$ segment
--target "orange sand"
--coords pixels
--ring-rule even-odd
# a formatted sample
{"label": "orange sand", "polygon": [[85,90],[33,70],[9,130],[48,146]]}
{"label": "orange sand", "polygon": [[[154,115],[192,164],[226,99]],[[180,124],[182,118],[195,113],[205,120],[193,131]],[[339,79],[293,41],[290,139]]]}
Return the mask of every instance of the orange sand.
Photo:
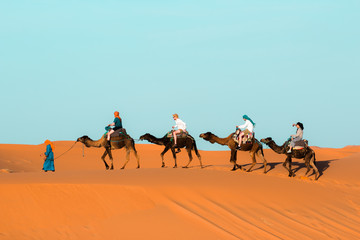
{"label": "orange sand", "polygon": [[[125,170],[119,170],[125,160],[125,150],[114,150],[114,171],[106,171],[103,162],[99,159],[104,150],[85,148],[85,157],[82,156],[82,146],[79,142],[71,151],[55,161],[56,173],[41,171],[43,161],[39,154],[45,151],[45,145],[0,145],[0,239],[62,239],[173,239],[344,239],[360,239],[360,176],[357,172],[360,168],[360,146],[353,146],[340,149],[315,148],[319,170],[324,174],[315,182],[314,175],[304,179],[305,168],[301,160],[294,160],[296,177],[288,179],[286,170],[281,166],[285,155],[279,155],[268,149],[264,150],[271,169],[267,174],[263,174],[262,164],[258,164],[252,172],[230,171],[229,151],[201,151],[203,163],[207,166],[201,170],[196,156],[188,169],[179,168],[173,169],[173,161],[170,153],[165,155],[167,168],[160,168],[161,162],[159,155],[163,148],[155,145],[141,144],[136,145],[140,156],[141,168],[135,170],[136,162],[133,154]],[[55,142],[55,157],[68,149],[74,142]],[[249,153],[239,153],[238,163],[247,167],[250,162]],[[179,166],[187,164],[187,156],[184,150],[178,157]]]}

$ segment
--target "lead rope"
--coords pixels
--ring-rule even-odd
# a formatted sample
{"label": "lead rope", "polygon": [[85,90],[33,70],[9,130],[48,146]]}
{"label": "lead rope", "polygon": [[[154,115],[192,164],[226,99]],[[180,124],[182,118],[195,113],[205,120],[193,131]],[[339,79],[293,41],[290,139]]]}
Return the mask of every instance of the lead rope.
{"label": "lead rope", "polygon": [[69,149],[60,155],[58,157],[54,158],[54,160],[59,158],[69,151],[74,147],[77,142],[75,142]]}

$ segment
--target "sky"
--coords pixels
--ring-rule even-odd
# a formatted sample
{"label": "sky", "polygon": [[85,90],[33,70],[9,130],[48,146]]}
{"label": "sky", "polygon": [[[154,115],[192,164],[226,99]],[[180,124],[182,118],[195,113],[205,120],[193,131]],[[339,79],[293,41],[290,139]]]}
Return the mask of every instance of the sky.
{"label": "sky", "polygon": [[46,139],[75,141],[79,136],[87,135],[93,139],[99,139],[105,131],[104,127],[114,120],[113,112],[118,111],[129,134],[135,139],[148,132],[160,138],[174,126],[172,114],[177,112],[180,118],[187,123],[189,133],[196,138],[199,150],[227,150],[224,146],[213,145],[199,138],[200,133],[211,131],[220,137],[225,137],[235,130],[235,126],[244,123],[242,116],[246,113],[256,123],[255,132],[258,139],[271,136],[280,145],[297,130],[291,125],[299,121],[304,124],[304,137],[313,146],[338,148],[350,145],[360,145],[358,124],[360,119],[359,101],[360,77],[360,16],[358,12],[360,1],[304,0],[300,1],[284,0],[249,1],[239,0],[200,0],[196,1],[134,0],[130,1],[114,0],[17,0],[19,1],[0,1],[0,143],[21,144],[41,144]]}

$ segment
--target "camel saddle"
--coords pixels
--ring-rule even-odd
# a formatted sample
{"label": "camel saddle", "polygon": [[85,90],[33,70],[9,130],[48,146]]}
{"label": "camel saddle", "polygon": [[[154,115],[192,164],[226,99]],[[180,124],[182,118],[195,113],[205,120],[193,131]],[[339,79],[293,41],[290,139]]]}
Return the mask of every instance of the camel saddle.
{"label": "camel saddle", "polygon": [[303,140],[297,141],[296,140],[295,145],[293,149],[296,150],[306,148],[308,145],[308,141],[304,139]]}
{"label": "camel saddle", "polygon": [[[255,133],[251,133],[253,134],[245,134],[242,139],[242,143],[240,144],[247,144],[252,143],[254,138],[255,138]],[[241,131],[240,129],[237,129],[233,135],[233,138],[236,143],[239,143],[239,135]]]}
{"label": "camel saddle", "polygon": [[[188,132],[181,131],[183,132],[176,134],[177,138],[186,138],[188,136]],[[172,131],[171,131],[167,133],[167,138],[173,138],[173,136]]]}
{"label": "camel saddle", "polygon": [[116,130],[115,131],[115,132],[110,135],[111,138],[116,137],[122,136],[123,135],[127,135],[126,129],[124,128],[120,128]]}

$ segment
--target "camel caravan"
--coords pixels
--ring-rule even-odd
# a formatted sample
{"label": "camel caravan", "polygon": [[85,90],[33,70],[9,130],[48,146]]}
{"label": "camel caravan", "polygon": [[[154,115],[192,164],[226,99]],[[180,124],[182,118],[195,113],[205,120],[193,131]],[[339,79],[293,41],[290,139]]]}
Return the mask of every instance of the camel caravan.
{"label": "camel caravan", "polygon": [[[295,135],[291,135],[289,139],[280,147],[270,137],[259,140],[256,139],[254,130],[255,124],[247,115],[243,115],[244,124],[236,127],[236,131],[227,136],[229,137],[221,138],[210,132],[202,133],[199,137],[213,144],[216,143],[222,145],[228,146],[230,150],[230,161],[233,165],[232,171],[239,169],[245,171],[250,172],[256,164],[256,158],[259,158],[263,163],[263,172],[267,174],[267,162],[264,156],[263,143],[270,147],[275,153],[287,155],[282,166],[289,172],[288,177],[294,177],[295,173],[292,169],[292,158],[303,159],[307,168],[305,176],[309,173],[312,167],[316,181],[320,175],[316,165],[315,153],[308,145],[308,141],[302,139],[304,126],[299,122],[292,125],[297,127],[297,131]],[[101,158],[105,165],[106,170],[113,170],[113,159],[111,151],[117,149],[126,148],[126,160],[121,169],[124,169],[130,159],[130,152],[132,152],[137,160],[137,168],[140,168],[140,160],[135,147],[135,141],[126,131],[123,127],[119,112],[114,112],[115,120],[105,127],[106,133],[98,140],[92,140],[87,136],[83,136],[77,139],[77,142],[81,142],[87,147],[105,148],[105,151]],[[164,150],[160,154],[162,164],[161,167],[166,167],[164,160],[164,156],[166,152],[171,151],[174,161],[173,169],[178,167],[176,155],[185,147],[188,155],[189,161],[183,168],[188,168],[193,159],[192,151],[194,151],[200,163],[200,168],[204,167],[202,163],[201,156],[197,148],[195,139],[190,135],[186,129],[186,123],[179,118],[178,114],[172,114],[175,124],[170,132],[166,133],[163,137],[158,138],[148,133],[141,136],[139,140],[145,140],[151,143],[164,146]],[[237,151],[249,152],[252,161],[251,165],[247,170],[242,166],[237,163]],[[110,163],[110,167],[105,159],[109,155]]]}

